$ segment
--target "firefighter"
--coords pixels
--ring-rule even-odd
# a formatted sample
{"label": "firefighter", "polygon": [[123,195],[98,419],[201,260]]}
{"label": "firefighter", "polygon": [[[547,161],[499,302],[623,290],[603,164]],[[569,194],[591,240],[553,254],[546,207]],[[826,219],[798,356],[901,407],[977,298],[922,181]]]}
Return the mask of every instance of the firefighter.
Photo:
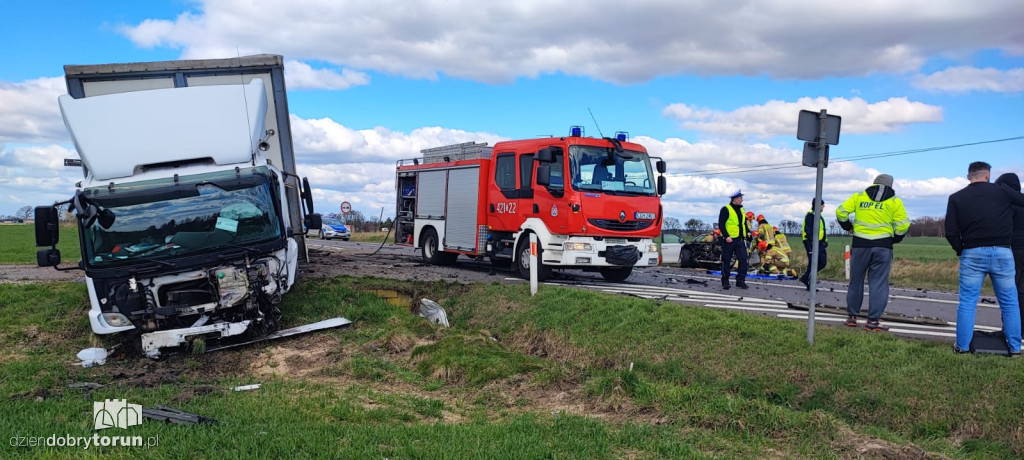
{"label": "firefighter", "polygon": [[757,218],[758,228],[757,226],[758,237],[760,241],[764,241],[770,244],[773,244],[775,239],[775,232],[772,227],[765,218],[765,215],[758,215]]}
{"label": "firefighter", "polygon": [[786,253],[779,248],[762,240],[759,244],[759,248],[762,252],[762,273],[781,274],[790,275],[791,270],[788,270],[790,264],[790,260]]}
{"label": "firefighter", "polygon": [[757,227],[755,219],[755,214],[749,211],[745,213],[746,222],[748,230],[752,231],[756,229]]}
{"label": "firefighter", "polygon": [[717,228],[712,231],[712,233],[706,236],[702,240],[702,242],[711,243],[716,241],[721,238],[721,231]]}
{"label": "firefighter", "polygon": [[792,257],[792,251],[787,238],[785,234],[778,231],[778,227],[773,226],[773,230],[775,235],[775,246],[779,248],[781,251],[785,252],[788,257]]}

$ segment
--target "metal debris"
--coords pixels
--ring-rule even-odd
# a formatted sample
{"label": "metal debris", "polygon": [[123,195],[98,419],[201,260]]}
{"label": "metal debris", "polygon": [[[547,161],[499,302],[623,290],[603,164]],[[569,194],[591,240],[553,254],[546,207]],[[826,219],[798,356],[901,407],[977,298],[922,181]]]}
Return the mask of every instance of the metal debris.
{"label": "metal debris", "polygon": [[143,408],[142,412],[144,417],[160,421],[188,425],[200,423],[203,424],[212,424],[219,423],[216,419],[183,411],[165,406],[159,405],[154,405],[153,407]]}
{"label": "metal debris", "polygon": [[232,389],[235,391],[246,391],[258,389],[262,386],[258,382],[257,384],[253,384],[247,385],[237,386]]}
{"label": "metal debris", "polygon": [[104,385],[92,382],[75,382],[66,386],[70,389],[75,389],[79,390],[90,391],[104,387]]}

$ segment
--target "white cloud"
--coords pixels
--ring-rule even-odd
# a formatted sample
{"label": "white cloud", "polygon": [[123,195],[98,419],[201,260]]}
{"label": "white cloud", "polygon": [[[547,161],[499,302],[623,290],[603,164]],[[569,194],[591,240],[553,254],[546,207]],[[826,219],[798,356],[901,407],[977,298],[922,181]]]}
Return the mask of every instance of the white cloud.
{"label": "white cloud", "polygon": [[930,55],[963,55],[979,49],[1003,49],[1010,53],[1024,54],[1019,22],[1024,15],[1024,4],[1017,0],[995,0],[971,3],[954,0],[849,3],[786,1],[714,2],[629,2],[594,0],[582,5],[568,0],[524,0],[513,2],[372,0],[368,1],[302,0],[283,2],[264,0],[204,0],[176,18],[154,18],[120,28],[137,46],[181,48],[183,58],[213,58],[272,51],[299,60],[316,60],[343,67],[421,78],[435,78],[440,73],[485,82],[509,82],[517,78],[558,72],[629,84],[671,74],[774,76],[788,79],[915,72]]}
{"label": "white cloud", "polygon": [[817,112],[821,109],[826,109],[828,113],[842,117],[841,132],[862,134],[893,132],[908,124],[942,122],[944,113],[941,107],[910,101],[906,98],[891,98],[871,104],[859,97],[848,99],[840,97],[830,99],[822,97],[815,98],[803,97],[794,102],[773,100],[761,105],[745,106],[729,112],[696,107],[679,103],[671,104],[663,109],[663,116],[680,120],[682,128],[724,135],[745,135],[765,138],[780,135],[795,135],[799,111],[806,110]]}
{"label": "white cloud", "polygon": [[48,77],[30,80],[19,83],[10,83],[0,82],[0,142],[49,142],[54,141],[65,142],[69,140],[64,127],[57,102],[57,97],[67,91],[62,77]]}
{"label": "white cloud", "polygon": [[1019,92],[1024,91],[1024,68],[1001,70],[993,68],[980,68],[964,66],[950,68],[928,75],[921,75],[914,82],[915,86],[923,89],[959,93],[964,93],[973,91],[984,92]]}
{"label": "white cloud", "polygon": [[298,61],[286,61],[285,66],[285,77],[289,89],[325,89],[334,90],[345,89],[355,86],[369,84],[370,79],[367,74],[344,68],[340,74],[330,69],[314,69],[308,64]]}

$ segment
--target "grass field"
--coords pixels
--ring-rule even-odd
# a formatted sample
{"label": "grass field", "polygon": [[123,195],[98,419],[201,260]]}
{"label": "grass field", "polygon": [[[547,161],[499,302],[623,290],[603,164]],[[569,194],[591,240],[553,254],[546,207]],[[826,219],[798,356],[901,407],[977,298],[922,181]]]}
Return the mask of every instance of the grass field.
{"label": "grass field", "polygon": [[[981,355],[953,355],[946,344],[910,340],[835,327],[820,327],[814,347],[808,347],[800,322],[547,286],[531,298],[525,285],[410,283],[398,288],[412,298],[429,297],[446,307],[452,328],[436,327],[373,294],[376,289],[396,289],[392,280],[339,278],[301,281],[283,303],[288,326],[342,314],[355,322],[351,327],[248,349],[169,358],[160,362],[124,358],[93,369],[72,366],[74,353],[87,346],[105,342],[88,333],[86,288],[80,283],[6,285],[0,293],[0,428],[3,437],[65,435],[133,435],[159,439],[153,448],[100,447],[87,450],[55,447],[15,448],[4,441],[0,456],[79,458],[83,455],[119,458],[240,458],[244,457],[429,458],[1008,458],[1024,456],[1023,401],[1019,396],[1020,361]],[[151,422],[114,433],[92,430],[91,401],[116,398],[147,406],[159,403],[215,418],[217,425],[180,426]],[[108,385],[89,394],[67,388],[66,384],[84,381]],[[226,388],[258,382],[264,386],[257,391],[233,392]]]}
{"label": "grass field", "polygon": [[[35,230],[33,225],[17,224],[0,225],[0,264],[36,264]],[[64,225],[60,229],[59,241],[57,248],[61,251],[62,265],[69,265],[77,263],[81,258],[80,245],[76,226]]]}

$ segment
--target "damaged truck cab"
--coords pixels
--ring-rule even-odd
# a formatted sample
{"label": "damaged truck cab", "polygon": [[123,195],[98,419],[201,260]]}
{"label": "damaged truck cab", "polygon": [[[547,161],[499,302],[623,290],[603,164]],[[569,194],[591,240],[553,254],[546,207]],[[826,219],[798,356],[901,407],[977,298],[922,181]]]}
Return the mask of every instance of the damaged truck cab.
{"label": "damaged truck cab", "polygon": [[123,334],[149,357],[158,357],[163,349],[235,336],[260,337],[279,328],[281,298],[295,282],[298,262],[306,260],[303,228],[320,228],[319,216],[314,214],[308,182],[295,176],[281,56],[260,55],[234,59],[65,67],[70,94],[58,98],[63,118],[80,158],[85,176],[69,201],[35,208],[37,246],[51,246],[38,252],[38,265],[59,268],[60,254],[55,247],[59,233],[58,206],[66,203],[77,219],[82,259],[77,268],[84,269],[91,306],[88,317],[95,334]]}

